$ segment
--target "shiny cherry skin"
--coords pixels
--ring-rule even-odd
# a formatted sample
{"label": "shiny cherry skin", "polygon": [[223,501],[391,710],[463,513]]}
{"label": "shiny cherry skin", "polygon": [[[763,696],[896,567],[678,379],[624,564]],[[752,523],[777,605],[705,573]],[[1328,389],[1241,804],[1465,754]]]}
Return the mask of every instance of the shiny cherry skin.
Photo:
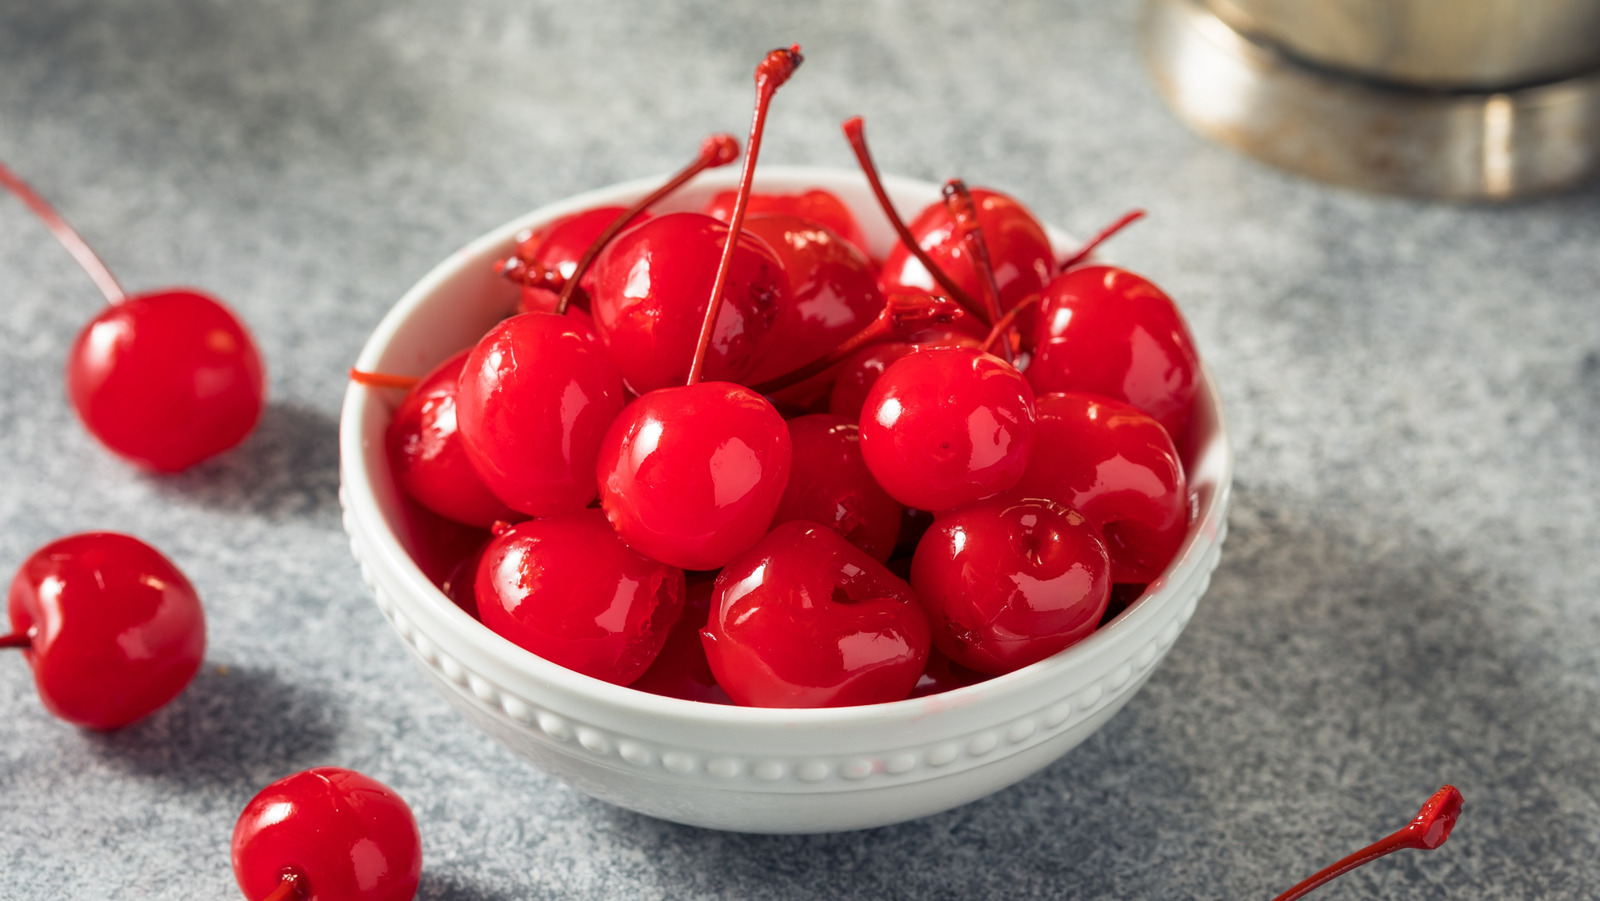
{"label": "shiny cherry skin", "polygon": [[497,521],[512,521],[522,518],[490,491],[468,458],[457,428],[457,399],[460,375],[471,349],[466,349],[448,358],[410,389],[395,413],[386,432],[386,449],[390,464],[402,488],[425,508],[456,521],[486,529]]}
{"label": "shiny cherry skin", "polygon": [[511,508],[533,516],[550,516],[583,509],[595,496],[594,468],[603,434],[624,407],[625,397],[620,373],[595,336],[575,318],[533,311],[498,322],[472,349],[461,372],[456,412],[458,430],[470,460],[491,491]]}
{"label": "shiny cherry skin", "polygon": [[[1050,279],[1054,268],[1053,250],[1042,224],[1020,203],[1006,194],[974,187],[971,192],[984,241],[992,263],[1002,311],[1008,310],[1029,295],[1040,291]],[[984,296],[977,273],[944,202],[935,202],[924,209],[908,226],[922,248],[972,298]],[[880,279],[885,294],[906,288],[935,291],[940,288],[919,260],[903,246],[897,244],[885,259]]]}
{"label": "shiny cherry skin", "polygon": [[792,215],[749,216],[742,228],[762,239],[776,252],[789,280],[791,301],[776,331],[782,336],[744,381],[753,385],[788,373],[826,355],[836,346],[869,325],[884,307],[884,298],[877,286],[876,273],[866,255],[824,226]]}
{"label": "shiny cherry skin", "polygon": [[1004,361],[973,347],[941,347],[907,355],[892,363],[874,385],[863,406],[860,422],[862,454],[874,477],[891,496],[909,507],[936,512],[960,506],[1011,488],[1023,474],[1033,443],[1033,392],[1022,375]]}
{"label": "shiny cherry skin", "polygon": [[491,630],[540,657],[580,673],[622,686],[637,680],[655,660],[684,607],[685,577],[680,569],[643,556],[623,543],[599,511],[591,509],[547,519],[531,520],[505,529],[490,543],[480,562],[474,589],[481,621]]}
{"label": "shiny cherry skin", "polygon": [[[684,384],[691,366],[728,231],[727,225],[702,214],[681,212],[662,215],[620,233],[596,259],[591,304],[595,325],[630,390],[641,395],[659,388]],[[741,231],[708,350],[706,378],[738,381],[752,373],[771,347],[791,301],[788,279],[775,252],[762,239]]]}
{"label": "shiny cherry skin", "polygon": [[360,773],[337,767],[319,767],[290,775],[267,786],[249,802],[236,822],[231,841],[232,866],[239,886],[249,901],[260,901],[280,889],[287,875],[297,877],[299,891],[288,896],[296,901],[410,901],[417,893],[422,867],[422,839],[409,805],[389,787]]}
{"label": "shiny cherry skin", "polygon": [[858,424],[832,414],[814,414],[788,420],[793,459],[789,480],[773,520],[776,524],[799,519],[827,526],[880,562],[886,561],[896,546],[904,507],[879,486],[862,458]]}
{"label": "shiny cherry skin", "polygon": [[[813,188],[800,193],[780,194],[752,192],[749,198],[747,215],[751,217],[774,215],[797,218],[820,225],[864,254],[868,250],[865,235],[851,210],[834,194],[826,190]],[[703,209],[705,213],[723,222],[730,221],[738,191],[731,189],[716,193]]]}
{"label": "shiny cherry skin", "polygon": [[700,633],[707,623],[714,579],[704,575],[689,583],[683,613],[671,631],[660,653],[647,671],[629,687],[658,695],[694,701],[727,705],[734,703],[717,683],[706,656]]}
{"label": "shiny cherry skin", "polygon": [[188,288],[129,296],[104,308],[78,335],[67,357],[67,390],[73,406],[89,431],[109,449],[137,464],[161,472],[178,472],[237,445],[254,428],[264,406],[265,376],[260,354],[246,326],[216,298]]}
{"label": "shiny cherry skin", "polygon": [[1111,557],[1115,583],[1147,583],[1159,576],[1177,553],[1186,535],[1190,510],[1185,475],[1171,439],[1159,423],[1143,411],[1122,402],[1080,393],[1052,393],[1036,398],[1036,431],[1034,455],[1014,492],[1024,496],[1050,499],[1080,512],[1101,530]]}
{"label": "shiny cherry skin", "polygon": [[710,616],[701,634],[708,659],[719,684],[737,704],[766,707],[832,707],[891,702],[907,698],[923,672],[929,648],[929,625],[908,585],[867,554],[822,525],[795,520],[778,526],[755,546],[727,565],[717,579]]}
{"label": "shiny cherry skin", "polygon": [[935,645],[958,665],[997,676],[1044,659],[1083,639],[1097,627],[1109,598],[1111,583],[1109,556],[1097,529],[1081,514],[1047,500],[1022,498],[1011,493],[940,514],[918,546],[911,568],[911,582],[928,616]]}
{"label": "shiny cherry skin", "polygon": [[746,387],[726,382],[702,382],[685,387],[656,390],[637,399],[617,418],[603,440],[597,472],[601,505],[615,530],[629,545],[652,558],[689,570],[715,570],[756,543],[769,527],[790,476],[792,450],[787,425],[770,403]]}
{"label": "shiny cherry skin", "polygon": [[1199,389],[1200,363],[1190,332],[1172,300],[1151,282],[1127,270],[1101,265],[1077,267],[1059,275],[1047,287],[1039,304],[1036,352],[1027,372],[1036,392],[1074,391],[1095,394],[1131,403],[1160,421],[1177,442],[1180,438]]}
{"label": "shiny cherry skin", "polygon": [[54,541],[29,555],[10,584],[7,607],[13,632],[30,639],[23,648],[45,708],[66,721],[92,729],[112,730],[134,723],[170,702],[190,683],[200,667],[206,644],[204,613],[194,587],[168,558],[138,539],[114,532],[77,534]]}
{"label": "shiny cherry skin", "polygon": [[979,347],[982,338],[947,329],[929,329],[918,335],[915,341],[889,341],[868,345],[859,349],[842,363],[830,390],[828,411],[852,420],[859,419],[867,396],[878,379],[891,363],[919,349],[942,346],[956,346]]}

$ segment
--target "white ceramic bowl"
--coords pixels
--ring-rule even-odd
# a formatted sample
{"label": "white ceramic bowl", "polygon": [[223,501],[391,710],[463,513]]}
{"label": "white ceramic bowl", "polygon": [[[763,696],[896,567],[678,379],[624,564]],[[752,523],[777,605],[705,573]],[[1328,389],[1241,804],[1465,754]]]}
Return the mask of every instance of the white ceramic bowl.
{"label": "white ceramic bowl", "polygon": [[[346,530],[364,579],[405,647],[469,721],[527,760],[597,798],[656,817],[705,827],[750,832],[811,833],[872,827],[927,815],[979,798],[1036,772],[1093,733],[1134,695],[1189,621],[1217,563],[1225,530],[1232,461],[1215,384],[1207,373],[1199,404],[1188,479],[1198,502],[1198,518],[1178,559],[1141,600],[1086,640],[1044,661],[990,681],[927,697],[865,707],[806,710],[737,708],[665,698],[598,681],[545,661],[493,633],[459,609],[425,578],[404,547],[401,506],[382,443],[397,392],[349,387],[341,418],[341,496]],[[516,231],[591,206],[629,203],[659,183],[651,178],[594,191],[534,211],[479,238],[439,265],[406,294],[378,326],[356,362],[361,370],[420,375],[451,353],[471,344],[515,305],[516,290],[493,273],[491,263],[509,255]],[[857,211],[876,255],[882,255],[894,239],[859,173],[838,170],[768,167],[758,173],[758,188],[776,191],[830,189]],[[736,179],[725,170],[706,174],[661,209],[695,208]],[[896,179],[887,183],[898,208],[908,217],[939,196],[934,184]],[[1059,251],[1071,243],[1055,234]]]}

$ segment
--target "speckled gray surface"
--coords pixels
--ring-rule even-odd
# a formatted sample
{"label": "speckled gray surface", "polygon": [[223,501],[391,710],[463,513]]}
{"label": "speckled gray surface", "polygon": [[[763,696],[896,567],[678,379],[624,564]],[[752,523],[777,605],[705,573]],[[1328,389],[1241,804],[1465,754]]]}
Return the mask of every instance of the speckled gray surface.
{"label": "speckled gray surface", "polygon": [[[1320,864],[1399,825],[1439,783],[1455,782],[1469,801],[1458,833],[1439,853],[1394,857],[1323,892],[1326,898],[1572,899],[1600,894],[1600,239],[1600,189],[1502,208],[1442,206],[1328,190],[1266,169],[1190,134],[1161,107],[1138,62],[1133,3],[1017,2],[989,12],[960,2],[723,4],[155,0],[57,0],[0,7],[0,156],[52,198],[133,289],[188,282],[224,295],[254,327],[271,366],[271,408],[243,448],[175,479],[143,476],[101,451],[75,423],[60,386],[64,351],[98,302],[92,287],[17,203],[0,199],[0,559],[10,565],[58,534],[106,527],[138,534],[173,556],[203,593],[210,621],[208,664],[188,693],[150,720],[112,736],[80,733],[43,713],[19,655],[0,657],[0,899],[237,898],[226,854],[233,817],[260,785],[310,764],[351,765],[393,785],[414,804],[425,839],[424,899],[1036,897],[1265,898]],[[953,174],[1015,191],[1045,218],[1084,234],[1133,205],[1152,212],[1109,255],[1152,276],[1179,299],[1225,392],[1239,459],[1231,539],[1201,611],[1146,689],[1098,735],[1038,775],[989,799],[908,825],[801,839],[720,834],[658,822],[593,802],[524,765],[463,723],[408,659],[364,591],[338,522],[335,432],[344,374],[369,330],[408,285],[463,241],[543,201],[678,165],[708,130],[744,131],[752,65],[765,48],[799,40],[809,62],[778,100],[765,160],[848,166],[837,122],[864,113],[885,169],[934,179]]]}

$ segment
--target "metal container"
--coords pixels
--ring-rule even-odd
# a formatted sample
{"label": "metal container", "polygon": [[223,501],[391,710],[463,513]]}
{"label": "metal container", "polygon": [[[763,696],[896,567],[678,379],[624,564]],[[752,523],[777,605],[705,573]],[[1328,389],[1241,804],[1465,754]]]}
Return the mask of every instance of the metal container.
{"label": "metal container", "polygon": [[1271,163],[1329,181],[1375,190],[1461,199],[1500,199],[1567,188],[1600,171],[1600,0],[1148,0],[1143,28],[1147,57],[1158,86],[1179,115],[1199,130]]}

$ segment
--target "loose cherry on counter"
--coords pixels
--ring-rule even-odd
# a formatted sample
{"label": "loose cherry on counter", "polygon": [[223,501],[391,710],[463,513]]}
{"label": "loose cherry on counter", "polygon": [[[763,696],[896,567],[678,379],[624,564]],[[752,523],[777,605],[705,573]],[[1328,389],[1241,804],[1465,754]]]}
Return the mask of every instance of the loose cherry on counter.
{"label": "loose cherry on counter", "polygon": [[1021,496],[1048,498],[1080,512],[1100,529],[1111,555],[1114,582],[1149,583],[1160,575],[1178,551],[1187,533],[1189,504],[1185,474],[1171,439],[1156,419],[1126,403],[1083,393],[1051,393],[1036,398],[1035,451],[1014,491]]}
{"label": "loose cherry on counter", "polygon": [[483,553],[474,585],[479,619],[493,631],[532,653],[579,673],[625,686],[639,678],[656,658],[683,609],[686,582],[681,570],[644,556],[622,542],[600,511],[591,509],[502,528]]}
{"label": "loose cherry on counter", "polygon": [[1007,490],[1021,478],[1033,447],[1034,399],[1026,380],[1009,364],[977,349],[964,347],[941,347],[910,354],[893,362],[873,386],[862,409],[860,424],[862,453],[873,475],[891,496],[909,507],[933,511],[949,509]]}
{"label": "loose cherry on counter", "polygon": [[813,414],[788,420],[793,456],[790,478],[772,523],[802,520],[824,524],[880,562],[886,561],[896,547],[904,508],[876,482],[861,456],[858,424],[833,414]]}
{"label": "loose cherry on counter", "polygon": [[360,773],[337,767],[318,767],[285,777],[267,786],[248,803],[235,824],[231,842],[232,867],[240,888],[250,901],[411,901],[417,892],[422,868],[422,843],[415,819],[407,803],[389,787]]}
{"label": "loose cherry on counter", "polygon": [[220,301],[200,291],[179,287],[129,296],[90,247],[41,196],[1,163],[0,184],[22,199],[95,282],[110,304],[83,327],[69,352],[66,381],[71,403],[88,430],[105,446],[134,463],[161,472],[178,472],[238,444],[255,427],[264,403],[265,377],[260,355],[248,330]]}
{"label": "loose cherry on counter", "polygon": [[1464,803],[1462,795],[1454,786],[1445,785],[1428,799],[1417,815],[1405,827],[1319,871],[1273,899],[1273,901],[1296,901],[1315,889],[1341,875],[1396,851],[1404,849],[1433,850],[1445,843],[1458,819]]}
{"label": "loose cherry on counter", "polygon": [[[742,224],[765,120],[772,96],[803,61],[797,46],[771,51],[756,69],[757,100],[740,183],[740,198],[735,207],[684,386],[649,391],[627,407],[604,436],[597,472],[601,505],[614,528],[627,544],[658,560],[687,569],[715,569],[754,544],[772,521],[789,475],[792,451],[785,422],[769,402],[748,388],[727,382],[703,382],[709,349],[742,233]],[[628,235],[648,229],[648,223]]]}
{"label": "loose cherry on counter", "polygon": [[701,634],[707,656],[718,683],[737,704],[768,707],[832,707],[897,701],[908,697],[923,672],[929,648],[929,625],[909,586],[860,549],[822,525],[795,520],[776,527],[751,549],[730,562],[718,577],[707,624]]}
{"label": "loose cherry on counter", "polygon": [[10,584],[7,604],[12,632],[0,638],[0,648],[22,648],[32,670],[41,701],[52,714],[77,725],[100,730],[117,729],[143,718],[171,701],[190,683],[200,667],[206,644],[204,613],[194,587],[166,557],[140,540],[118,533],[98,532],[63,537],[35,551],[22,565]]}
{"label": "loose cherry on counter", "polygon": [[1083,515],[1052,502],[1009,494],[940,514],[918,545],[911,568],[911,583],[927,614],[935,645],[957,664],[996,676],[1042,660],[1090,635],[1098,625],[1109,598],[1111,586],[1110,561],[1101,535]]}
{"label": "loose cherry on counter", "polygon": [[1147,279],[1126,270],[1099,264],[1075,267],[1055,277],[1044,290],[1038,313],[1036,352],[1026,374],[1037,393],[1072,391],[1096,394],[1130,403],[1160,421],[1178,443],[1199,390],[1200,368],[1198,355],[1184,320],[1169,297]]}

